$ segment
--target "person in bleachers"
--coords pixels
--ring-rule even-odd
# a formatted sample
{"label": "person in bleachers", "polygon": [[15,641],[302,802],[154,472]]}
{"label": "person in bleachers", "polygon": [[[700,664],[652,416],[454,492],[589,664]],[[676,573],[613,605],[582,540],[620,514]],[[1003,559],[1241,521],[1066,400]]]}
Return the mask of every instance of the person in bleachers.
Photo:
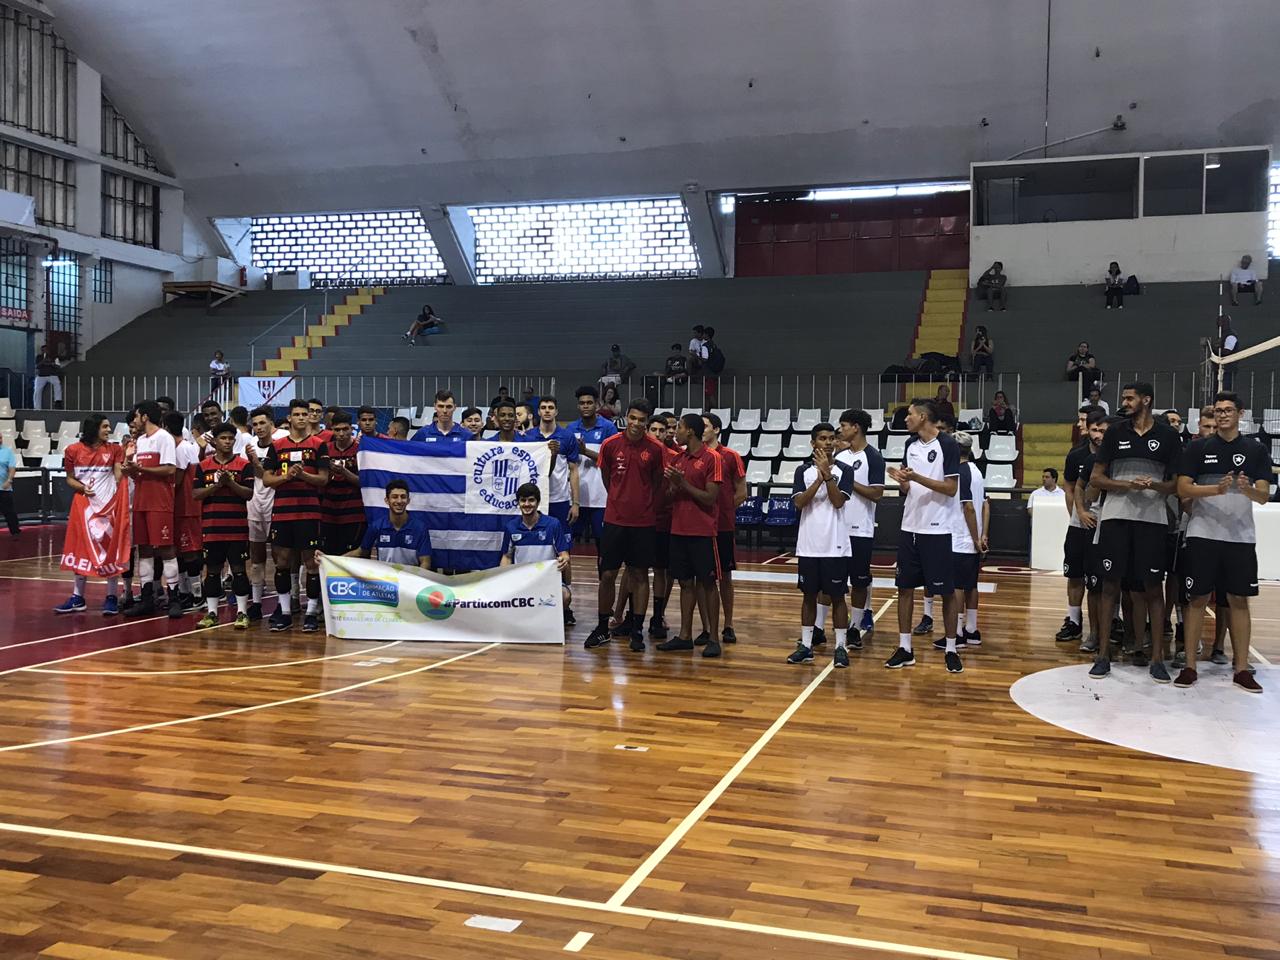
{"label": "person in bleachers", "polygon": [[986,326],[978,325],[971,346],[971,364],[972,372],[976,374],[985,373],[990,376],[994,371],[994,340],[989,336]]}
{"label": "person in bleachers", "polygon": [[604,387],[597,414],[611,421],[617,418],[620,405],[620,394],[616,385],[611,383]]}
{"label": "person in bleachers", "polygon": [[[1235,353],[1238,347],[1239,341],[1232,328],[1230,315],[1222,314],[1218,320],[1216,341],[1214,345],[1219,357],[1225,358]],[[1228,391],[1232,390],[1235,363],[1222,367],[1222,378],[1221,389]]]}
{"label": "person in bleachers", "polygon": [[671,352],[665,362],[661,383],[665,397],[665,388],[669,385],[673,387],[687,383],[689,375],[689,362],[681,345],[678,342],[671,344]]}
{"label": "person in bleachers", "polygon": [[627,379],[635,369],[636,365],[628,356],[622,353],[619,345],[615,343],[611,347],[611,353],[602,365],[602,374],[600,381],[602,386],[612,383],[618,384]]}
{"label": "person in bleachers", "polygon": [[1252,266],[1252,257],[1247,254],[1242,257],[1238,267],[1232,269],[1229,276],[1228,291],[1232,306],[1239,306],[1238,295],[1242,292],[1253,293],[1255,305],[1261,305],[1263,294],[1263,285]]}
{"label": "person in bleachers", "polygon": [[1105,309],[1111,309],[1113,305],[1119,309],[1123,309],[1123,301],[1125,280],[1117,261],[1111,261],[1104,277]]}
{"label": "person in bleachers", "polygon": [[216,349],[209,365],[210,373],[210,394],[216,393],[230,380],[230,366],[225,360],[223,351]]}
{"label": "person in bleachers", "polygon": [[35,360],[36,375],[34,380],[32,410],[44,410],[43,395],[45,387],[49,386],[52,391],[52,409],[61,409],[63,400],[61,375],[62,363],[47,344],[38,353]]}
{"label": "person in bleachers", "polygon": [[994,433],[1016,433],[1016,416],[1013,408],[1008,405],[1008,399],[1004,391],[999,390],[994,394],[991,407],[987,412],[985,420],[989,430]]}
{"label": "person in bleachers", "polygon": [[416,344],[416,338],[431,330],[439,329],[443,324],[442,318],[435,314],[432,305],[424,304],[420,313],[412,322],[407,331],[402,335],[402,339],[408,342],[411,346]]}
{"label": "person in bleachers", "polygon": [[1087,405],[1099,407],[1105,413],[1109,415],[1110,411],[1109,405],[1106,401],[1102,399],[1100,383],[1095,381],[1088,389],[1086,395],[1086,401]]}
{"label": "person in bleachers", "polygon": [[1094,355],[1090,352],[1088,341],[1081,341],[1066,363],[1066,379],[1080,379],[1085,389],[1101,380],[1102,372],[1098,367]]}
{"label": "person in bleachers", "polygon": [[954,421],[956,417],[954,406],[950,400],[950,390],[948,385],[944,383],[939,386],[933,402],[940,418]]}
{"label": "person in bleachers", "polygon": [[994,261],[991,267],[980,276],[976,285],[978,298],[987,301],[987,311],[995,310],[995,304],[999,301],[1001,311],[1007,310],[1007,276],[1003,271],[1003,265],[1001,261]]}
{"label": "person in bleachers", "polygon": [[705,344],[706,338],[704,325],[695,325],[692,329],[693,335],[688,346],[689,372],[694,373],[700,372],[703,364],[708,359],[708,352]]}

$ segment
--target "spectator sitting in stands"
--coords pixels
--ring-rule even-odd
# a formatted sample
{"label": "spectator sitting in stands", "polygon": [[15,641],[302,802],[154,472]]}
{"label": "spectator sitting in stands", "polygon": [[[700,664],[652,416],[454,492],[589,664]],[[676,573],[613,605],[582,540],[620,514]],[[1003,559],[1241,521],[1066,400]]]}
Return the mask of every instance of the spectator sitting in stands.
{"label": "spectator sitting in stands", "polygon": [[1097,366],[1095,357],[1090,351],[1088,341],[1081,341],[1066,363],[1066,379],[1079,379],[1086,390],[1092,384],[1101,380],[1102,372]]}
{"label": "spectator sitting in stands", "polygon": [[1016,416],[1014,410],[1008,404],[1007,396],[1004,391],[999,390],[994,394],[992,404],[986,415],[987,428],[994,433],[1016,433]]}
{"label": "spectator sitting in stands", "polygon": [[484,425],[484,414],[478,407],[468,407],[462,413],[460,420],[462,426],[472,434],[473,438],[478,437]]}
{"label": "spectator sitting in stands", "polygon": [[979,374],[984,372],[989,375],[993,373],[994,365],[994,341],[989,335],[986,327],[979,325],[976,329],[971,348],[971,368],[973,373]]}
{"label": "spectator sitting in stands", "polygon": [[949,419],[953,422],[956,418],[955,409],[949,398],[950,393],[949,386],[945,384],[942,384],[938,387],[936,395],[933,401],[939,419]]}
{"label": "spectator sitting in stands", "polygon": [[1100,383],[1095,381],[1089,388],[1086,395],[1086,404],[1099,407],[1106,413],[1110,414],[1109,404],[1102,398],[1101,394]]}
{"label": "spectator sitting in stands", "polygon": [[662,376],[664,384],[684,384],[688,379],[688,360],[680,344],[676,342],[671,345],[671,353],[666,360]]}
{"label": "spectator sitting in stands", "polygon": [[688,371],[691,375],[700,371],[709,354],[706,344],[705,329],[703,325],[695,325],[692,329],[693,335],[688,346]]}
{"label": "spectator sitting in stands", "polygon": [[1042,473],[1042,486],[1032,491],[1028,498],[1028,505],[1034,507],[1048,501],[1052,501],[1060,503],[1065,500],[1065,492],[1058,484],[1059,473],[1054,467],[1048,467]]}
{"label": "spectator sitting in stands", "polygon": [[987,301],[987,311],[994,310],[994,304],[999,300],[1001,312],[1007,308],[1007,275],[1003,273],[1003,265],[1001,261],[994,261],[992,266],[979,277],[976,286],[976,290],[979,298]]}
{"label": "spectator sitting in stands", "polygon": [[533,385],[530,383],[525,385],[522,391],[522,396],[519,403],[528,405],[533,412],[535,421],[536,421],[540,401],[540,397],[536,395]]}
{"label": "spectator sitting in stands", "polygon": [[617,384],[629,378],[636,365],[629,357],[622,353],[618,344],[612,344],[610,357],[602,364],[602,375],[600,379],[601,388],[610,383]]}
{"label": "spectator sitting in stands", "polygon": [[889,430],[903,433],[907,430],[906,423],[906,418],[910,409],[906,404],[895,409],[890,420]]}
{"label": "spectator sitting in stands", "polygon": [[490,408],[496,407],[501,402],[508,401],[512,401],[508,388],[504,385],[500,385],[497,389],[497,394],[490,400]]}
{"label": "spectator sitting in stands", "polygon": [[230,380],[230,366],[225,360],[223,351],[216,349],[209,365],[210,373],[210,394],[216,393]]}
{"label": "spectator sitting in stands", "polygon": [[[1235,353],[1238,347],[1238,338],[1232,329],[1230,315],[1223,314],[1219,316],[1216,341],[1214,345],[1219,357],[1225,358]],[[1221,390],[1230,391],[1234,380],[1234,370],[1235,364],[1229,364],[1221,368]]]}
{"label": "spectator sitting in stands", "polygon": [[598,416],[611,420],[617,418],[620,405],[620,394],[616,385],[611,383],[606,385],[602,394],[597,412]]}
{"label": "spectator sitting in stands", "polygon": [[1230,301],[1233,306],[1238,306],[1238,295],[1242,292],[1252,292],[1254,299],[1254,305],[1262,304],[1263,285],[1252,268],[1252,257],[1247,254],[1242,257],[1238,267],[1232,269],[1229,277],[1228,290]]}
{"label": "spectator sitting in stands", "polygon": [[1124,285],[1125,281],[1117,261],[1111,261],[1104,278],[1105,308],[1110,310],[1114,304],[1118,309],[1123,309]]}
{"label": "spectator sitting in stands", "polygon": [[420,313],[412,322],[409,329],[401,337],[411,345],[415,345],[417,337],[424,333],[441,328],[443,324],[443,320],[435,314],[432,305],[424,304]]}

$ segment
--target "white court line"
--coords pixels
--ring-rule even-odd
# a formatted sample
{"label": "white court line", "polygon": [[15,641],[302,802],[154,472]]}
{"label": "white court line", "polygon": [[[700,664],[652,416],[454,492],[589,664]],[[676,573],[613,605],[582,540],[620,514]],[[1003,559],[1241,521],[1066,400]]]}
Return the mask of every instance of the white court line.
{"label": "white court line", "polygon": [[295,859],[249,852],[200,847],[191,845],[0,822],[0,831],[39,837],[73,840],[144,849],[315,872],[378,880],[610,914],[614,914],[850,947],[933,960],[1006,960],[994,956],[811,931],[604,903],[546,894],[429,878],[318,861]]}
{"label": "white court line", "polygon": [[31,556],[33,557],[19,557],[0,560],[0,563],[13,563],[52,558],[62,556],[58,551],[50,554]]}
{"label": "white court line", "polygon": [[565,945],[563,950],[569,952],[580,952],[583,948],[594,936],[593,932],[583,931],[578,931]]}
{"label": "white court line", "polygon": [[[624,882],[607,902],[610,907],[621,906],[675,847],[791,718],[817,688],[834,671],[834,663],[829,664],[818,674],[704,797],[671,832],[635,872]],[[873,618],[877,622],[896,598],[885,601]]]}
{"label": "white court line", "polygon": [[[293,661],[217,668],[197,668],[181,670],[121,671],[104,671],[50,670],[38,665],[25,668],[28,672],[80,676],[148,677],[247,671],[286,667],[339,659],[356,656],[364,656],[399,645],[402,641],[394,641],[377,646],[350,651],[345,653]],[[201,628],[199,632],[211,632],[218,628]]]}
{"label": "white court line", "polygon": [[325,698],[352,691],[374,684],[409,676],[450,664],[498,647],[500,643],[494,642],[478,649],[427,665],[342,687],[287,699],[226,710],[213,713],[74,736],[0,747],[0,753],[73,743],[150,730],[243,714],[265,709]]}

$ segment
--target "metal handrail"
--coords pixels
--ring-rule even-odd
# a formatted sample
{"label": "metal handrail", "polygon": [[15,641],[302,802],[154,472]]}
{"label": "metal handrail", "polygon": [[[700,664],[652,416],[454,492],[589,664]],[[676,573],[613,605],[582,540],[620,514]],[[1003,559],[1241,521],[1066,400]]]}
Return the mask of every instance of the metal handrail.
{"label": "metal handrail", "polygon": [[282,324],[300,312],[302,313],[302,335],[306,336],[307,326],[307,309],[306,304],[302,304],[276,322],[270,327],[250,340],[247,345],[250,349],[250,372],[252,373],[256,366],[256,353],[254,345],[257,341],[269,334]]}

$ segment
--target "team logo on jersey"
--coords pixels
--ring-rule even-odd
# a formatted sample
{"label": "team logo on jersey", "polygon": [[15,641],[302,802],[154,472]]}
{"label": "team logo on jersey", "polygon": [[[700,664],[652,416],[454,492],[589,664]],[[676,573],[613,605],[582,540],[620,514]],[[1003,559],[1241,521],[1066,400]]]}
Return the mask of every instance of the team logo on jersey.
{"label": "team logo on jersey", "polygon": [[1102,562],[1104,570],[1109,572],[1112,568],[1112,561],[1109,559],[1104,559]]}
{"label": "team logo on jersey", "polygon": [[928,462],[933,463],[936,459],[937,455],[937,451],[929,451],[927,457]]}
{"label": "team logo on jersey", "polygon": [[856,471],[862,468],[862,460],[855,460],[852,464],[852,470]]}
{"label": "team logo on jersey", "polygon": [[1190,591],[1194,588],[1195,579],[1191,577],[1187,577],[1185,581],[1186,588]]}
{"label": "team logo on jersey", "polygon": [[1235,453],[1232,458],[1234,464],[1238,467],[1243,465],[1246,459],[1245,453]]}
{"label": "team logo on jersey", "polygon": [[532,454],[522,445],[505,445],[495,445],[474,459],[469,479],[471,487],[483,502],[497,512],[514,512],[518,506],[516,495],[518,488],[525,483],[538,484],[540,479],[538,464]]}
{"label": "team logo on jersey", "polygon": [[1149,439],[1148,442],[1148,446],[1151,451],[1154,452],[1158,451],[1160,447],[1160,441],[1157,439]]}

